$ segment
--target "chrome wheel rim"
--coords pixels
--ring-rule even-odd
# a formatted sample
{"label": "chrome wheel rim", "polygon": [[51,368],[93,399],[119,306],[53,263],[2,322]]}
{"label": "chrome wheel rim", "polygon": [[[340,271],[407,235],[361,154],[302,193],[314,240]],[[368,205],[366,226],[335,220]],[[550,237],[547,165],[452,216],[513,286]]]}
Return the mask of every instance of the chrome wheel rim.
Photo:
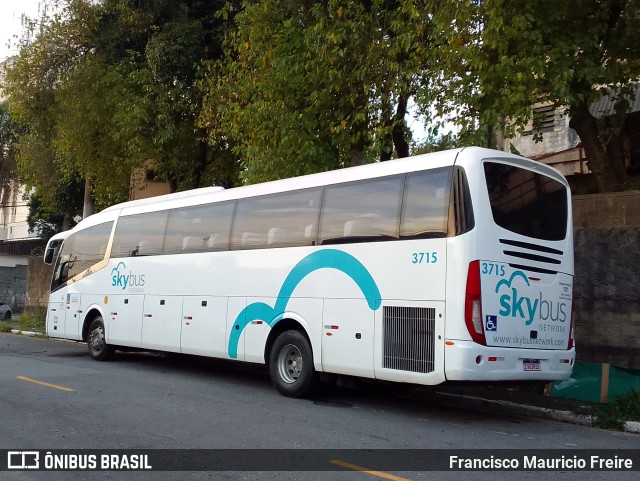
{"label": "chrome wheel rim", "polygon": [[289,384],[295,383],[300,377],[303,371],[303,359],[300,350],[294,344],[288,344],[280,350],[277,360],[278,372],[281,379],[285,382]]}

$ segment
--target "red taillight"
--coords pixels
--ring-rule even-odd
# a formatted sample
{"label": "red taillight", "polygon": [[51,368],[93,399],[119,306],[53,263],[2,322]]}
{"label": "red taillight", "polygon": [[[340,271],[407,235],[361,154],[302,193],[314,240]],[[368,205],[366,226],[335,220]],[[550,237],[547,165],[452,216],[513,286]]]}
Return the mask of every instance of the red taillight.
{"label": "red taillight", "polygon": [[481,301],[480,272],[479,261],[472,261],[469,265],[466,287],[465,306],[465,323],[473,341],[482,345],[486,345],[485,337],[482,319]]}

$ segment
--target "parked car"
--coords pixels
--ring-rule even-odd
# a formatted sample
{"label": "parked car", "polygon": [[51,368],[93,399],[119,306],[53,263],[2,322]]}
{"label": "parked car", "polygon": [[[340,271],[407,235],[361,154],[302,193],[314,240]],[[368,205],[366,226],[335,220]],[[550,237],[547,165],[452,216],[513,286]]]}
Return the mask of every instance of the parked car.
{"label": "parked car", "polygon": [[10,306],[0,302],[0,319],[2,319],[6,320],[11,319],[12,315],[12,312]]}

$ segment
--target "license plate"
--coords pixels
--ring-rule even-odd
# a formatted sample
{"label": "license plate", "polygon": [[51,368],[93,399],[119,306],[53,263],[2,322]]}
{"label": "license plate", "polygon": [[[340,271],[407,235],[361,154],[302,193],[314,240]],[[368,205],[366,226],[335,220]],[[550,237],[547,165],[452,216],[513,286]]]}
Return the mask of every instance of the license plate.
{"label": "license plate", "polygon": [[540,360],[525,359],[524,361],[523,359],[523,367],[524,371],[541,371],[541,367]]}

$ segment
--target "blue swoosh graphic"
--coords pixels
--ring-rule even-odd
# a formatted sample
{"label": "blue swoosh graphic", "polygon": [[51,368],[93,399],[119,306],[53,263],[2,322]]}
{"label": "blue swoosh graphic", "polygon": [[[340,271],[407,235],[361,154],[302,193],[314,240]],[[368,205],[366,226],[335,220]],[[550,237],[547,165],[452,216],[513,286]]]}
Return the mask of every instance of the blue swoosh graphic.
{"label": "blue swoosh graphic", "polygon": [[240,312],[235,321],[229,338],[228,349],[229,356],[233,359],[237,358],[238,345],[240,336],[246,326],[253,320],[261,320],[267,323],[271,328],[280,321],[293,292],[300,282],[307,276],[317,270],[327,268],[341,271],[354,281],[361,291],[370,309],[375,311],[381,306],[381,294],[374,280],[371,275],[361,262],[351,255],[335,249],[326,249],[310,254],[298,262],[285,279],[279,292],[274,308],[262,302],[256,302],[249,305]]}
{"label": "blue swoosh graphic", "polygon": [[530,283],[526,275],[521,271],[515,271],[511,276],[509,280],[503,279],[501,280],[497,283],[495,288],[495,292],[498,293],[499,289],[502,285],[507,285],[505,286],[510,287],[513,281],[516,276],[521,277],[525,280],[527,286],[530,286]]}
{"label": "blue swoosh graphic", "polygon": [[124,262],[120,261],[116,266],[116,267],[113,268],[111,272],[112,274],[117,273],[119,273],[119,269],[121,265],[124,269],[126,267]]}

